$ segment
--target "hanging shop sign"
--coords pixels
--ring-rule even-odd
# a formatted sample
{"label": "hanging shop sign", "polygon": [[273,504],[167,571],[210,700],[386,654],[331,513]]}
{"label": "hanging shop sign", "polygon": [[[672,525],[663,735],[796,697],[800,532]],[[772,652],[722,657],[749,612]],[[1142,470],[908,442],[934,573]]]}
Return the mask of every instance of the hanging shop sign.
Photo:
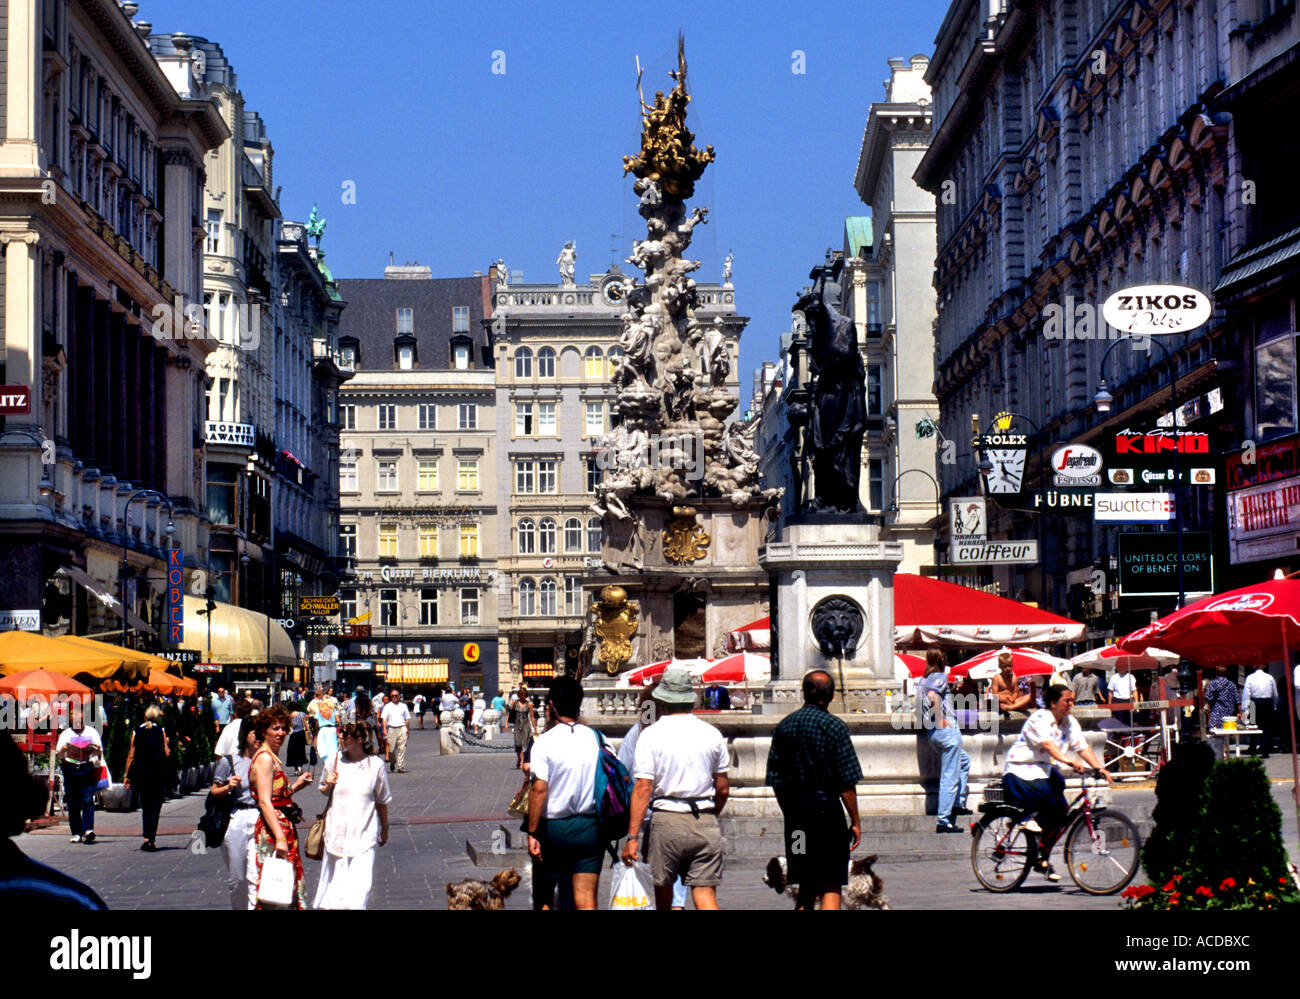
{"label": "hanging shop sign", "polygon": [[1228,529],[1230,561],[1234,563],[1296,555],[1300,540],[1300,477],[1291,477],[1248,488],[1228,492]]}
{"label": "hanging shop sign", "polygon": [[1114,439],[1115,459],[1131,459],[1127,461],[1117,460],[1117,464],[1140,463],[1145,457],[1159,457],[1164,460],[1176,453],[1183,455],[1210,455],[1210,442],[1208,433],[1160,428],[1149,430],[1124,430],[1117,433]]}
{"label": "hanging shop sign", "polygon": [[169,649],[158,652],[158,655],[162,657],[184,665],[192,665],[197,664],[200,660],[201,654],[198,650],[178,649]]}
{"label": "hanging shop sign", "polygon": [[[1120,532],[1118,554],[1119,587],[1121,596],[1163,596],[1178,593],[1178,534],[1173,531],[1157,532]],[[1213,538],[1209,532],[1184,532],[1182,538],[1183,594],[1213,593]]]}
{"label": "hanging shop sign", "polygon": [[195,664],[192,668],[194,673],[202,673],[209,674],[222,672],[223,666],[219,663],[214,663],[200,662]]}
{"label": "hanging shop sign", "polygon": [[12,384],[10,385],[0,385],[0,415],[25,415],[30,413],[30,399],[31,391],[29,386],[24,384]]}
{"label": "hanging shop sign", "polygon": [[987,501],[982,497],[950,498],[950,535],[953,539],[970,538],[984,538],[987,534]]}
{"label": "hanging shop sign", "polygon": [[463,650],[464,661],[473,663],[478,661],[480,657],[480,648],[477,643],[471,642],[465,644]]}
{"label": "hanging shop sign", "polygon": [[1068,444],[1057,448],[1053,453],[1051,459],[1051,466],[1053,473],[1053,485],[1060,487],[1096,486],[1101,484],[1101,471],[1103,467],[1103,459],[1101,453],[1091,446],[1079,444]]}
{"label": "hanging shop sign", "polygon": [[26,610],[0,610],[0,631],[9,631],[13,630],[38,632],[41,630],[40,609],[28,609]]}
{"label": "hanging shop sign", "polygon": [[184,557],[182,549],[173,547],[167,550],[168,571],[164,612],[167,630],[167,644],[173,647],[179,646],[183,640]]}
{"label": "hanging shop sign", "polygon": [[[993,447],[984,449],[982,453],[993,466],[985,481],[988,494],[1015,494],[1020,492],[1024,475],[1027,450],[1020,448]],[[1002,435],[1003,437],[1014,436],[1024,440],[1024,435]]]}
{"label": "hanging shop sign", "polygon": [[1248,488],[1268,482],[1295,476],[1300,473],[1300,464],[1298,460],[1298,439],[1294,435],[1283,439],[1259,445],[1226,456],[1225,484],[1229,491]]}
{"label": "hanging shop sign", "polygon": [[1005,540],[967,539],[954,538],[952,550],[952,560],[954,564],[1004,564],[1035,563],[1039,561],[1037,540]]}
{"label": "hanging shop sign", "polygon": [[299,614],[303,616],[331,617],[340,613],[340,602],[338,596],[305,595],[299,597]]}
{"label": "hanging shop sign", "polygon": [[1108,523],[1150,523],[1167,522],[1175,518],[1175,502],[1172,494],[1163,492],[1135,493],[1097,493],[1094,498],[1094,521]]}
{"label": "hanging shop sign", "polygon": [[1107,298],[1102,307],[1102,315],[1107,323],[1119,330],[1137,335],[1168,335],[1188,332],[1204,324],[1212,314],[1212,305],[1208,296],[1193,288],[1175,285],[1143,285],[1121,289]]}

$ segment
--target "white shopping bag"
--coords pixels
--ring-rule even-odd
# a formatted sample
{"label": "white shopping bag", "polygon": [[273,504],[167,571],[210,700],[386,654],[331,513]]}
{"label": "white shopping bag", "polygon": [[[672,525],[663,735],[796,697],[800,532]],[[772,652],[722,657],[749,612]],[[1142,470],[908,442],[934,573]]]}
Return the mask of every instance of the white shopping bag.
{"label": "white shopping bag", "polygon": [[257,900],[265,906],[288,907],[292,904],[294,896],[294,867],[288,860],[270,856],[263,863],[258,887]]}
{"label": "white shopping bag", "polygon": [[639,862],[632,865],[622,864],[618,868],[612,880],[609,909],[614,910],[651,910],[655,908],[653,878],[649,866]]}

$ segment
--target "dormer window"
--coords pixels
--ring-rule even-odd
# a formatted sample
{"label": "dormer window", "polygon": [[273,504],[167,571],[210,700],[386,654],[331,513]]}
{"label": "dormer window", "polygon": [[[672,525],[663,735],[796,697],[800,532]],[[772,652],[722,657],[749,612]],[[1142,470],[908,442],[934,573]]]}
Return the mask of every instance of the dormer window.
{"label": "dormer window", "polygon": [[339,353],[344,367],[348,369],[355,369],[359,362],[361,357],[358,340],[354,337],[345,336],[339,338]]}
{"label": "dormer window", "polygon": [[396,311],[396,334],[400,336],[404,334],[409,335],[413,334],[413,309],[409,308],[398,308]]}
{"label": "dormer window", "polygon": [[458,370],[467,370],[471,367],[472,349],[472,341],[467,337],[453,337],[451,344],[451,357],[452,367]]}
{"label": "dormer window", "polygon": [[398,335],[394,342],[394,353],[396,366],[402,370],[410,370],[416,367],[418,362],[416,338],[412,335],[408,333]]}

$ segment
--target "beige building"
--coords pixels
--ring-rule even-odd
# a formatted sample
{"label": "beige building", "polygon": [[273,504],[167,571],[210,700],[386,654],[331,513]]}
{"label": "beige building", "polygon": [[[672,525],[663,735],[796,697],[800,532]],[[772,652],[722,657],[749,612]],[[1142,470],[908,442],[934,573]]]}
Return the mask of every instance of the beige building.
{"label": "beige building", "polygon": [[134,23],[114,0],[15,0],[0,7],[0,310],[0,381],[22,387],[30,402],[7,409],[0,457],[0,610],[41,612],[36,626],[53,631],[112,633],[121,627],[121,607],[113,602],[126,563],[129,624],[136,634],[157,641],[169,507],[151,489],[170,500],[175,544],[184,549],[187,568],[206,569],[208,539],[203,520],[203,408],[206,359],[215,346],[185,312],[202,301],[202,194],[205,156],[231,135],[201,83],[181,96],[148,50],[146,25]]}

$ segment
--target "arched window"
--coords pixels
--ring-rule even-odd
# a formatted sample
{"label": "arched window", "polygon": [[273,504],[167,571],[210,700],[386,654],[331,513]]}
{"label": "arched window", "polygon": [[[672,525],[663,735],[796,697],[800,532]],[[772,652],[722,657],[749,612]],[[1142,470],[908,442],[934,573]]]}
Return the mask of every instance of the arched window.
{"label": "arched window", "polygon": [[519,605],[519,615],[523,617],[537,616],[537,586],[534,580],[525,578],[520,581],[518,589]]}
{"label": "arched window", "polygon": [[601,550],[602,540],[602,523],[600,517],[593,517],[588,519],[587,528],[587,545],[589,553],[599,554]]}
{"label": "arched window", "polygon": [[539,554],[553,555],[557,553],[557,525],[554,519],[547,517],[540,521],[538,529],[538,550]]}
{"label": "arched window", "polygon": [[551,347],[544,347],[539,350],[537,357],[538,377],[542,379],[550,379],[555,377],[555,369],[556,353]]}
{"label": "arched window", "polygon": [[531,377],[532,371],[532,361],[533,355],[531,350],[526,347],[521,347],[515,351],[515,378],[527,378]]}
{"label": "arched window", "polygon": [[519,554],[533,554],[535,550],[535,526],[532,520],[527,518],[519,521],[517,529],[517,549]]}
{"label": "arched window", "polygon": [[581,552],[583,545],[581,521],[577,518],[568,518],[565,523],[564,533],[565,539],[565,553]]}
{"label": "arched window", "polygon": [[607,377],[605,368],[603,351],[598,347],[594,345],[588,348],[584,356],[584,370],[586,378],[591,379],[602,380]]}
{"label": "arched window", "polygon": [[612,377],[617,365],[616,358],[625,357],[625,352],[622,348],[615,346],[610,349],[608,355],[608,375]]}
{"label": "arched window", "polygon": [[539,612],[541,616],[555,616],[557,612],[557,584],[554,578],[544,578],[540,585],[540,603]]}

